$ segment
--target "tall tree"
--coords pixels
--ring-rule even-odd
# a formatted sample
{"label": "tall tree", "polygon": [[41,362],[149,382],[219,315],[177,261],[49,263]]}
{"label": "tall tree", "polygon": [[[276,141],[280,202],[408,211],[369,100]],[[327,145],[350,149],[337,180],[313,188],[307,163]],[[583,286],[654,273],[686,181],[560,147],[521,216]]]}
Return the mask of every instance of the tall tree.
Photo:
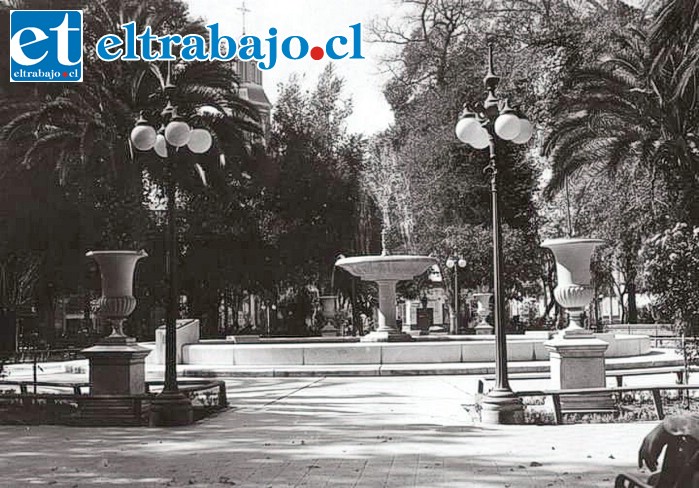
{"label": "tall tree", "polygon": [[[409,11],[400,28],[386,23],[374,27],[377,40],[398,46],[393,57],[388,59],[392,74],[384,92],[395,113],[395,125],[380,138],[395,150],[410,189],[410,212],[404,212],[414,223],[413,247],[419,252],[441,255],[464,254],[489,247],[492,240],[487,230],[491,222],[490,184],[482,169],[488,164],[488,152],[467,149],[454,137],[454,129],[464,102],[484,100],[483,77],[487,70],[485,37],[473,33],[487,30],[486,19],[500,19],[492,25],[495,35],[506,33],[500,2],[484,5],[473,3],[422,0],[404,2]],[[525,244],[533,256],[537,254],[535,209],[531,197],[536,184],[536,172],[521,148],[502,143],[497,146],[501,194],[501,217],[519,239],[517,244]],[[522,77],[535,73],[507,72],[506,52],[516,43],[511,39],[497,37],[496,71],[503,76],[502,94],[517,86],[518,90],[513,95],[526,103],[531,96],[524,87]],[[485,252],[483,261],[479,257],[469,261],[472,267],[463,276],[489,276],[493,267]],[[483,239],[477,246],[465,246],[473,238]],[[517,10],[524,8],[523,3],[514,2]],[[519,270],[532,272],[528,264]],[[507,273],[515,271],[508,266]]]}
{"label": "tall tree", "polygon": [[[259,133],[256,110],[238,96],[236,74],[230,64],[204,62],[169,65],[141,62],[100,62],[91,47],[101,35],[116,31],[122,23],[132,20],[162,33],[206,33],[202,22],[189,20],[184,3],[161,1],[144,3],[130,0],[85,3],[85,80],[81,83],[56,84],[49,90],[31,97],[7,95],[0,111],[0,155],[6,163],[5,172],[29,181],[39,175],[54,195],[78,218],[70,219],[78,228],[45,229],[38,225],[34,226],[50,243],[42,249],[45,256],[82,256],[87,248],[144,246],[158,249],[158,223],[149,207],[152,196],[162,190],[164,163],[155,153],[135,155],[129,144],[129,135],[138,112],[143,112],[151,123],[160,124],[166,100],[165,81],[173,81],[177,87],[171,95],[180,113],[198,125],[208,128],[216,140],[215,149],[204,155],[178,161],[174,168],[174,177],[179,183],[182,200],[201,189],[200,174],[205,171],[212,186],[223,195],[230,194],[232,180],[240,176],[240,167],[248,157],[250,136]],[[53,277],[62,266],[60,261],[45,259],[41,277]],[[36,205],[30,221],[34,225],[47,208],[52,212],[61,207]],[[67,246],[59,252],[54,240],[67,239]],[[166,80],[166,72],[171,73],[171,80]],[[67,220],[64,214],[55,221]]]}
{"label": "tall tree", "polygon": [[357,237],[365,233],[360,233],[363,202],[359,187],[359,179],[364,143],[359,136],[347,132],[346,119],[351,112],[351,102],[342,96],[343,81],[336,75],[333,65],[328,65],[312,91],[304,91],[298,79],[294,78],[282,86],[274,115],[271,147],[278,169],[277,184],[267,190],[268,219],[265,224],[265,232],[270,243],[268,269],[275,277],[277,297],[284,297],[290,331],[297,334],[306,333],[304,319],[312,313],[312,301],[308,299],[308,286],[329,293],[335,260],[340,253],[353,254],[361,247]]}
{"label": "tall tree", "polygon": [[[652,73],[652,59],[646,36],[642,31],[635,30],[618,39],[619,51],[598,65],[578,70],[570,75],[566,92],[556,105],[556,120],[545,144],[544,151],[552,160],[553,176],[549,184],[549,191],[559,190],[566,176],[575,174],[580,168],[591,167],[613,173],[618,170],[627,171],[644,171],[653,183],[660,179],[666,185],[670,201],[676,202],[671,211],[677,219],[699,215],[699,208],[693,196],[696,190],[699,154],[695,132],[699,121],[694,94],[688,92],[681,97],[672,97],[676,90],[676,80],[671,76],[659,76]],[[650,197],[653,202],[659,198],[653,185]]]}

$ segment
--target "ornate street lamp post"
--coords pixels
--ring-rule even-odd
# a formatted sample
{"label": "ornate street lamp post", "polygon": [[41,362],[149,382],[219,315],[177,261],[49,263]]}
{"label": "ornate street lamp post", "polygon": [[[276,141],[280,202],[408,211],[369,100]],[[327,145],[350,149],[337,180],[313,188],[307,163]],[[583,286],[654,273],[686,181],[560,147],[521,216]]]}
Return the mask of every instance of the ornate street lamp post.
{"label": "ornate street lamp post", "polygon": [[484,103],[472,105],[473,110],[469,110],[469,104],[464,104],[464,110],[456,126],[456,136],[463,142],[477,149],[489,148],[490,164],[484,169],[490,172],[491,182],[493,245],[494,322],[496,339],[496,373],[495,386],[483,400],[482,420],[487,423],[518,423],[522,421],[523,409],[521,401],[510,389],[507,373],[507,349],[504,316],[504,299],[502,285],[502,251],[500,221],[498,207],[499,202],[497,189],[498,171],[496,156],[496,141],[499,139],[524,145],[531,137],[534,128],[528,120],[517,116],[506,100],[499,100],[494,93],[501,79],[493,73],[492,44],[489,44],[488,63],[488,71],[484,81],[488,96]]}
{"label": "ornate street lamp post", "polygon": [[451,327],[450,334],[455,335],[459,333],[459,300],[458,277],[458,268],[465,268],[467,262],[462,258],[449,257],[445,263],[447,267],[454,270],[454,313],[451,322]]}
{"label": "ornate street lamp post", "polygon": [[[162,113],[163,127],[157,132],[141,115],[130,135],[131,144],[136,150],[145,152],[153,149],[165,165],[165,179],[167,206],[167,251],[166,264],[168,279],[168,304],[166,317],[165,352],[165,373],[163,389],[151,403],[151,424],[163,426],[184,425],[192,423],[192,405],[188,397],[179,390],[177,381],[176,360],[176,323],[179,313],[179,293],[177,279],[177,269],[178,251],[176,221],[176,207],[177,185],[175,174],[175,167],[185,154],[185,145],[191,153],[205,154],[212,146],[212,138],[207,129],[193,128],[177,113],[177,109],[172,103],[175,86],[170,83],[169,65],[168,76],[164,89],[168,102]],[[196,164],[199,173],[203,180],[203,169]]]}

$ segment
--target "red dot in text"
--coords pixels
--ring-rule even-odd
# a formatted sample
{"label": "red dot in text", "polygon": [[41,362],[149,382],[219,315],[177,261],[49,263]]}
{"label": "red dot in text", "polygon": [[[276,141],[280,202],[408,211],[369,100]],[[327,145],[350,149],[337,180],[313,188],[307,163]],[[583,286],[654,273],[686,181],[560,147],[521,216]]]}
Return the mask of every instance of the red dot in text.
{"label": "red dot in text", "polygon": [[320,47],[316,47],[311,48],[310,54],[312,59],[316,60],[320,60],[324,55],[324,50]]}
{"label": "red dot in text", "polygon": [[68,73],[67,72],[63,72],[62,75],[64,78],[68,76]]}

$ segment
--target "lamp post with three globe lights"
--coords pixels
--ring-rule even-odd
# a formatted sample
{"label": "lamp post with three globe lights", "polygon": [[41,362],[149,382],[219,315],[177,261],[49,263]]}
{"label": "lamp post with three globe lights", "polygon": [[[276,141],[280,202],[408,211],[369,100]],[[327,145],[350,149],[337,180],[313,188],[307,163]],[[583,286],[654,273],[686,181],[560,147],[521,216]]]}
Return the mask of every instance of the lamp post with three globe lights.
{"label": "lamp post with three globe lights", "polygon": [[512,391],[509,385],[507,370],[507,349],[504,316],[504,301],[502,281],[502,240],[500,224],[498,189],[498,169],[496,155],[496,140],[500,140],[523,144],[528,142],[533,132],[532,124],[525,118],[520,118],[509,105],[507,100],[499,100],[495,94],[500,78],[493,73],[493,58],[492,43],[488,44],[488,72],[483,80],[488,94],[484,103],[472,104],[464,104],[464,109],[455,129],[458,139],[476,149],[489,149],[489,163],[484,170],[490,173],[492,209],[493,249],[494,322],[496,339],[496,367],[495,386],[482,401],[482,422],[500,424],[521,423],[523,419],[523,407],[521,401]]}
{"label": "lamp post with three globe lights", "polygon": [[[212,146],[212,137],[209,131],[203,128],[191,128],[187,121],[177,113],[177,108],[172,103],[175,87],[170,81],[169,65],[168,76],[163,89],[168,103],[160,115],[163,124],[158,131],[148,123],[142,113],[130,134],[131,146],[138,151],[145,152],[152,150],[160,157],[164,165],[166,198],[167,236],[166,266],[168,279],[168,302],[166,318],[165,351],[165,373],[163,389],[151,403],[151,424],[164,426],[185,425],[192,422],[192,405],[188,397],[178,389],[176,365],[176,323],[179,313],[179,293],[177,279],[178,246],[177,239],[176,216],[177,183],[175,175],[176,166],[184,160],[186,148],[193,154],[205,154]],[[205,184],[203,170],[198,163],[194,166]]]}

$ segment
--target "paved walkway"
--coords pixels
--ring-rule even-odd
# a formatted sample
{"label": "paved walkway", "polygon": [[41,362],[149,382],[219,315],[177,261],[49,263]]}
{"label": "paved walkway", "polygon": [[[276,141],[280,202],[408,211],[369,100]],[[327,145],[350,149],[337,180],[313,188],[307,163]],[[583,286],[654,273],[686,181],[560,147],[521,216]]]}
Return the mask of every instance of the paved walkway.
{"label": "paved walkway", "polygon": [[454,376],[315,378],[236,378],[227,380],[231,409],[192,426],[172,429],[124,428],[73,428],[56,426],[0,427],[0,487],[47,485],[62,487],[127,486],[348,487],[584,487],[612,487],[615,473],[635,470],[637,447],[654,423],[547,426],[484,426],[474,423],[471,413],[462,405],[472,403],[473,378]]}

